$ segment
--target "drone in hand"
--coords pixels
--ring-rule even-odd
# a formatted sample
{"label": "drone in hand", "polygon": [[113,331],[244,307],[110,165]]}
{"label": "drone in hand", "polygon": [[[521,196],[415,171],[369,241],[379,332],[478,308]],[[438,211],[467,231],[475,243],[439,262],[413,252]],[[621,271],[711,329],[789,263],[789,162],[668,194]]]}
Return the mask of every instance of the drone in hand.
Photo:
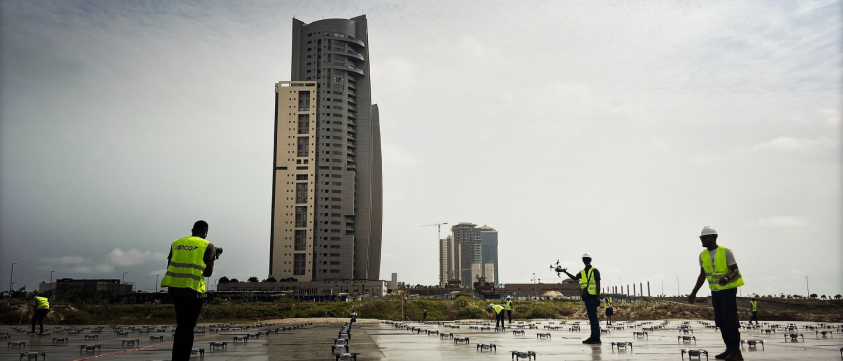
{"label": "drone in hand", "polygon": [[561,273],[566,272],[567,270],[567,268],[562,268],[559,260],[556,260],[558,261],[554,264],[551,264],[549,268],[554,271],[556,272],[558,277],[561,278]]}

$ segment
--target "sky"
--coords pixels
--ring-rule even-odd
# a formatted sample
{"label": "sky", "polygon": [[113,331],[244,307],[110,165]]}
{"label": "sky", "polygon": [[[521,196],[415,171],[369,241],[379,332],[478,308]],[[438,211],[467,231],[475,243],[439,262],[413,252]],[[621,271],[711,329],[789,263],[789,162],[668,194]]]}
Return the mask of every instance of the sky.
{"label": "sky", "polygon": [[171,1],[0,1],[0,6],[0,276],[0,289],[7,289],[13,261],[15,286],[31,289],[51,277],[122,278],[144,290],[154,290],[156,274],[164,274],[169,243],[188,234],[197,218],[210,222],[209,240],[225,249],[212,277],[265,278],[268,272],[275,82],[290,79],[292,22],[367,15],[373,103],[379,104],[383,147],[384,219],[381,279],[397,271],[400,281],[416,284],[438,283],[437,229],[423,224],[470,222],[498,229],[501,283],[561,281],[548,267],[558,261],[576,271],[582,253],[590,252],[606,287],[650,281],[653,294],[689,294],[699,272],[700,230],[708,224],[720,231],[719,243],[733,250],[746,284],[741,294],[843,294],[843,195],[841,111],[843,96],[843,3],[839,1],[610,1]]}

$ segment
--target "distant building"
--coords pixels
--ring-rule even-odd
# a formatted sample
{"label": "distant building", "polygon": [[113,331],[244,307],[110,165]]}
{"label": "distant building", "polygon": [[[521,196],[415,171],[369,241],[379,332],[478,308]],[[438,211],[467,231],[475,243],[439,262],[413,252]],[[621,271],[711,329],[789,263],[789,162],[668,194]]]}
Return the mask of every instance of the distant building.
{"label": "distant building", "polygon": [[[484,264],[483,275],[486,279],[487,282],[494,282],[497,288],[500,283],[499,272],[498,249],[498,231],[493,228],[485,225],[477,228],[480,230],[481,242],[482,263]],[[493,271],[490,273],[485,265],[492,262],[493,266]]]}
{"label": "distant building", "polygon": [[[476,228],[476,224],[463,222],[451,227],[452,235],[455,243],[459,249],[459,278],[463,287],[472,287],[472,283],[476,281],[472,274],[472,264],[476,262],[482,264],[481,237],[480,229]],[[483,274],[481,269],[478,274]]]}
{"label": "distant building", "polygon": [[439,251],[440,255],[439,260],[440,264],[439,275],[439,286],[444,287],[450,280],[459,280],[459,273],[460,264],[459,247],[457,247],[452,236],[449,236],[444,239],[440,239]]}
{"label": "distant building", "polygon": [[483,268],[481,262],[472,262],[471,267],[471,282],[478,282],[482,276],[483,271],[482,268]]}
{"label": "distant building", "polygon": [[515,297],[527,297],[531,298],[536,297],[541,297],[545,292],[552,291],[556,291],[568,297],[579,296],[583,293],[578,282],[570,279],[565,279],[557,283],[506,283],[504,287],[498,289],[498,293],[502,295],[502,296],[507,295]]}
{"label": "distant building", "polygon": [[39,283],[39,293],[47,292],[51,290],[55,291],[57,294],[64,293],[89,292],[104,292],[113,295],[132,293],[134,289],[134,283],[122,283],[120,279],[82,279],[62,278],[50,283]]}
{"label": "distant building", "polygon": [[496,275],[497,273],[495,272],[496,268],[496,264],[491,262],[487,262],[483,264],[483,272],[485,279],[486,282],[493,283],[497,286],[498,282],[497,281]]}
{"label": "distant building", "polygon": [[396,273],[392,273],[391,276],[391,281],[388,282],[388,284],[387,288],[390,290],[394,290],[398,288],[398,274]]}
{"label": "distant building", "polygon": [[378,297],[387,295],[387,281],[349,280],[339,280],[337,281],[288,282],[237,282],[219,283],[217,292],[289,292],[297,296],[325,296],[345,294],[354,297],[366,295]]}

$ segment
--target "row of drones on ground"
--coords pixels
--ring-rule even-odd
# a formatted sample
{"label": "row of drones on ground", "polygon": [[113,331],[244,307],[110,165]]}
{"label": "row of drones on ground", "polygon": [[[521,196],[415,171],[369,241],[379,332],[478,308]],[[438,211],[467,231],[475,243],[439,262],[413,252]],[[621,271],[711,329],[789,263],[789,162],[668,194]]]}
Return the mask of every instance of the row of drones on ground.
{"label": "row of drones on ground", "polygon": [[[630,324],[618,323],[609,328],[601,328],[601,334],[610,334],[613,330],[617,331],[635,329],[641,329],[641,331],[632,331],[634,339],[649,338],[649,333],[660,330],[668,330],[670,321],[663,321],[659,324],[649,321]],[[798,332],[799,328],[793,323],[785,325],[765,323],[761,325],[742,323],[741,327],[747,330],[757,330],[762,334],[776,333],[776,329],[784,335],[785,341],[798,342],[800,337],[804,340],[804,335]],[[512,331],[513,337],[526,336],[525,329],[540,329],[559,331],[567,328],[569,332],[581,332],[581,326],[580,321],[576,321],[569,325],[564,321],[557,322],[551,321],[544,325],[540,322],[530,323],[518,322],[512,327],[517,329]],[[458,336],[453,333],[447,333],[418,326],[413,326],[404,322],[382,321],[383,324],[391,325],[396,329],[406,330],[413,333],[439,336],[441,340],[450,339],[456,344],[470,345],[470,338],[466,336]],[[490,322],[434,322],[420,322],[429,325],[441,325],[445,328],[456,329],[466,326],[470,330],[484,331],[505,332],[505,327],[492,327]],[[806,330],[814,330],[818,338],[833,337],[834,329],[839,333],[843,331],[843,325],[822,324],[802,326]],[[675,328],[681,334],[676,338],[680,344],[696,343],[697,339],[690,321],[684,321]],[[513,360],[528,359],[536,360],[536,353],[532,351],[510,351]],[[699,358],[705,355],[708,359],[708,351],[703,349],[684,349],[680,350],[683,360],[686,355]],[[759,344],[764,351],[764,340],[758,339],[743,339],[740,344],[754,350]],[[628,348],[631,352],[633,348],[633,341],[623,341],[619,342],[611,342],[612,349],[620,351]],[[477,352],[497,352],[497,344],[476,343]],[[697,323],[708,329],[718,330],[717,326],[710,322],[704,321],[697,321]],[[536,338],[550,340],[552,336],[550,332],[536,332]],[[843,347],[840,354],[843,356]]]}
{"label": "row of drones on ground", "polygon": [[[54,334],[81,337],[83,341],[98,340],[105,330],[113,333],[118,337],[129,337],[132,332],[141,335],[148,335],[152,332],[163,333],[172,333],[171,338],[174,338],[175,327],[164,325],[132,326],[125,328],[113,325],[107,327],[103,326],[89,327],[65,326],[57,326],[47,332],[34,334],[21,327],[10,327],[17,334],[25,333],[35,335],[40,338],[45,337],[50,337]],[[203,326],[198,326],[194,331],[195,336],[204,336],[208,333],[231,332],[243,331],[240,333],[232,333],[233,343],[248,343],[248,339],[257,339],[263,336],[300,329],[313,323],[309,322],[302,324],[272,328],[273,324],[238,325],[233,323]],[[17,348],[24,349],[27,345],[26,341],[11,341],[13,333],[7,332],[0,332],[0,340],[7,340],[7,348]],[[103,344],[80,344],[80,353],[91,354],[98,354],[102,352]],[[140,346],[141,342],[139,338],[114,340],[116,349],[116,342],[120,340],[120,350],[126,350]],[[46,352],[22,352],[19,359],[36,360],[46,360]],[[226,350],[229,342],[214,341],[209,343],[210,350]],[[53,344],[68,344],[73,340],[69,337],[55,337],[51,339]],[[164,341],[164,335],[151,335],[149,339],[149,344]],[[205,348],[193,348],[191,354],[198,356],[204,356]]]}

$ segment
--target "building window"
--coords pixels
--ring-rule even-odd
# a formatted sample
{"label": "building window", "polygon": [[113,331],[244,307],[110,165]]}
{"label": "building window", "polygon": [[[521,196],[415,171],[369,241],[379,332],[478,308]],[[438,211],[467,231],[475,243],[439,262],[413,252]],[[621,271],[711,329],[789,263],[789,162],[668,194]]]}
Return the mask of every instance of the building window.
{"label": "building window", "polygon": [[296,180],[306,180],[308,179],[308,175],[306,174],[297,174],[296,176]]}
{"label": "building window", "polygon": [[309,146],[309,137],[298,137],[297,148],[297,156],[300,157],[304,157],[308,156]]}
{"label": "building window", "polygon": [[340,90],[340,91],[344,90],[345,86],[345,72],[341,71],[334,70],[333,73],[332,78],[333,90]]}
{"label": "building window", "polygon": [[300,204],[303,203],[307,203],[308,190],[308,186],[307,183],[297,183],[296,186],[296,203]]}
{"label": "building window", "polygon": [[297,251],[303,250],[306,250],[306,230],[295,230],[294,249]]}
{"label": "building window", "polygon": [[298,134],[309,134],[309,114],[299,114],[298,119]]}
{"label": "building window", "polygon": [[299,91],[299,111],[309,111],[310,103],[310,92],[308,91]]}
{"label": "building window", "polygon": [[307,219],[307,207],[305,206],[296,206],[295,211],[295,227],[306,227]]}
{"label": "building window", "polygon": [[294,275],[303,275],[305,274],[306,264],[306,255],[302,253],[298,254],[294,254],[294,272],[293,270]]}

